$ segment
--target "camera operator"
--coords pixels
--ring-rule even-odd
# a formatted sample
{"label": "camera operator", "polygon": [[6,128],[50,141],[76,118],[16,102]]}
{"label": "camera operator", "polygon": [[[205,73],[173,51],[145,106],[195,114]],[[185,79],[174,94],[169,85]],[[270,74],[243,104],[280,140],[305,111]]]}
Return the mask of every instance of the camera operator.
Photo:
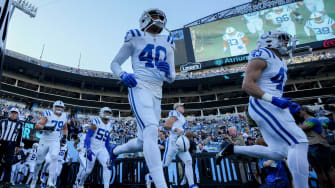
{"label": "camera operator", "polygon": [[335,170],[332,165],[331,156],[331,150],[330,146],[325,138],[325,137],[321,122],[316,118],[314,116],[314,111],[307,106],[302,106],[299,113],[295,115],[296,120],[302,122],[299,127],[303,129],[307,136],[309,143],[308,156],[308,160],[311,166],[313,167],[317,174],[321,187],[335,187]]}

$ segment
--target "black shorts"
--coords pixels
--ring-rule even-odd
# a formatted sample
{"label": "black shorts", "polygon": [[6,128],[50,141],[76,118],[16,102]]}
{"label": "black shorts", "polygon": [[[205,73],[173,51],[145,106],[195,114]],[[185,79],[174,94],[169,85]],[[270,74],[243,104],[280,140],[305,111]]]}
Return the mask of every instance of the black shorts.
{"label": "black shorts", "polygon": [[322,145],[310,145],[308,151],[308,160],[310,164],[314,169],[319,170],[328,170],[331,166],[332,168],[331,153],[331,149],[330,147],[326,147]]}

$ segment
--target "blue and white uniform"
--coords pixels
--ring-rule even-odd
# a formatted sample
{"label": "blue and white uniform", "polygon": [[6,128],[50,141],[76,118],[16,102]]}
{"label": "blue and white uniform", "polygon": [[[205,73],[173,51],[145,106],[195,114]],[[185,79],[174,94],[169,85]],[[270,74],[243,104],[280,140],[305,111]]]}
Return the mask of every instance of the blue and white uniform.
{"label": "blue and white uniform", "polygon": [[50,171],[49,177],[48,184],[52,186],[55,181],[56,177],[57,178],[56,174],[56,170],[58,161],[58,156],[60,149],[60,142],[62,135],[64,125],[67,123],[67,114],[63,111],[60,116],[57,116],[54,112],[50,110],[46,110],[43,114],[44,115],[42,116],[47,118],[47,123],[46,121],[45,127],[51,127],[55,128],[52,131],[48,130],[43,130],[42,133],[37,150],[37,158],[35,167],[33,180],[31,184],[31,188],[34,188],[36,185],[37,177],[43,162],[46,158],[47,154],[49,154],[50,158],[50,168],[55,170]]}
{"label": "blue and white uniform", "polygon": [[179,134],[175,129],[177,128],[184,131],[185,134],[186,124],[185,116],[176,110],[173,110],[169,112],[169,118],[173,117],[177,119],[173,124],[172,129],[171,129],[169,138],[167,140],[163,157],[163,167],[168,167],[169,165],[175,157],[177,155],[184,162],[185,166],[185,174],[188,182],[190,186],[194,184],[193,172],[192,167],[192,158],[189,152],[189,151],[182,152],[178,151],[177,147],[176,142],[179,136]]}
{"label": "blue and white uniform", "polygon": [[85,142],[86,134],[87,133],[79,133],[78,136],[79,142],[77,146],[77,149],[80,149],[79,155],[79,159],[80,165],[79,170],[77,174],[75,183],[78,184],[83,172],[86,168],[86,163],[87,165],[86,158],[86,148],[84,142]]}
{"label": "blue and white uniform", "polygon": [[314,33],[316,37],[316,40],[321,41],[319,40],[324,40],[328,39],[335,38],[335,35],[332,27],[335,23],[334,19],[328,16],[323,16],[323,21],[320,23],[318,23],[313,20],[308,20],[305,25],[304,28],[305,31],[308,36],[312,35],[311,34],[310,31],[311,29]]}
{"label": "blue and white uniform", "polygon": [[[129,99],[131,107],[137,120],[138,132],[138,139],[143,140],[142,132],[145,127],[154,125],[158,127],[158,123],[161,117],[161,102],[163,81],[173,82],[175,77],[174,53],[175,45],[174,41],[171,36],[161,35],[156,35],[141,31],[137,29],[127,31],[123,45],[111,64],[111,68],[115,75],[119,75],[122,71],[120,68],[120,64],[124,63],[127,58],[131,57],[132,66],[135,76],[137,82],[137,86],[133,88],[129,88]],[[161,61],[166,61],[170,66],[170,76],[165,76],[164,72],[157,69],[156,64]]]}
{"label": "blue and white uniform", "polygon": [[280,12],[272,11],[265,15],[265,17],[267,20],[271,20],[273,24],[277,25],[281,25],[276,30],[284,31],[293,36],[297,35],[296,34],[296,27],[294,22],[292,21],[291,14],[293,12],[292,8],[286,5],[282,6],[281,5],[282,11]]}
{"label": "blue and white uniform", "polygon": [[94,154],[91,161],[86,158],[86,167],[80,179],[81,186],[88,176],[92,171],[94,167],[97,158],[102,167],[103,167],[103,171],[104,187],[109,187],[109,183],[111,175],[111,171],[108,168],[110,160],[109,154],[105,146],[105,142],[109,134],[112,130],[113,128],[112,121],[110,120],[105,124],[100,117],[97,117],[91,120],[91,124],[95,126],[96,128],[93,135],[90,139],[91,139],[91,144],[90,146],[91,150]]}
{"label": "blue and white uniform", "polygon": [[30,173],[33,173],[34,171],[34,169],[37,157],[37,149],[35,149],[31,148],[28,152],[29,152],[29,154],[27,158],[26,163],[29,167]]}
{"label": "blue and white uniform", "polygon": [[68,150],[67,145],[65,145],[61,147],[60,150],[58,157],[58,164],[56,172],[57,177],[59,176],[62,170],[63,164],[65,161],[65,155],[67,151]]}
{"label": "blue and white uniform", "polygon": [[[248,111],[252,119],[256,122],[260,129],[267,145],[283,155],[287,155],[288,147],[299,143],[308,142],[305,133],[296,124],[288,108],[282,109],[266,101],[252,97],[250,97]],[[267,66],[261,75],[257,83],[258,86],[265,92],[273,96],[282,97],[285,84],[287,80],[287,65],[284,59],[281,59],[274,54],[271,50],[264,48],[259,48],[259,49],[252,51],[249,56],[249,62],[254,59],[263,59],[267,64]]]}
{"label": "blue and white uniform", "polygon": [[246,35],[242,32],[239,32],[237,31],[232,34],[224,34],[222,38],[223,40],[227,42],[230,48],[231,57],[232,56],[236,56],[246,54],[248,53],[246,46],[244,43],[245,42],[241,39]]}
{"label": "blue and white uniform", "polygon": [[258,32],[259,36],[260,35],[264,33],[263,26],[263,22],[261,18],[259,16],[260,13],[257,11],[255,12],[253,12],[246,14],[243,15],[247,23],[247,27],[250,33],[254,33]]}

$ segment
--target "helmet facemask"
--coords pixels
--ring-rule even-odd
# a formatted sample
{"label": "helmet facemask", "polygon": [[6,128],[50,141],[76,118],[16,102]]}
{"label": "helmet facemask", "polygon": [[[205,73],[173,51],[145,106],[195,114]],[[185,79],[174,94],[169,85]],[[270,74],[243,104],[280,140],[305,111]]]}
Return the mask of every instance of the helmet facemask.
{"label": "helmet facemask", "polygon": [[165,27],[167,20],[165,14],[160,10],[156,9],[152,9],[152,10],[147,11],[141,16],[140,23],[140,27],[142,31],[147,32],[148,29],[153,30],[153,32],[157,33],[157,34],[161,33],[163,29],[165,29],[169,32]]}
{"label": "helmet facemask", "polygon": [[54,112],[59,115],[62,114],[62,113],[64,110],[63,106],[55,106],[54,108]]}
{"label": "helmet facemask", "polygon": [[110,108],[106,107],[105,107],[101,109],[99,115],[101,118],[106,120],[107,121],[112,118],[112,112]]}

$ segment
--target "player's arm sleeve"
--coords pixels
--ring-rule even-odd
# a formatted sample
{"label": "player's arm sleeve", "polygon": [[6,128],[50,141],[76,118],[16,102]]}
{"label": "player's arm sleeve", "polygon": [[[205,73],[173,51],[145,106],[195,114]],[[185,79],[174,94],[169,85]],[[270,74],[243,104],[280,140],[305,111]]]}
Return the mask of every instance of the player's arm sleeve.
{"label": "player's arm sleeve", "polygon": [[120,76],[121,72],[122,72],[121,65],[127,60],[130,55],[131,57],[132,51],[132,44],[130,41],[126,41],[121,48],[118,53],[112,61],[110,66],[111,70],[116,76]]}
{"label": "player's arm sleeve", "polygon": [[170,68],[170,74],[167,78],[166,76],[165,79],[168,83],[173,83],[175,80],[176,74],[175,69],[174,54],[174,48],[175,50],[174,42],[172,46],[171,52],[169,52],[167,59],[168,64],[169,62]]}
{"label": "player's arm sleeve", "polygon": [[[173,110],[169,112],[169,118],[174,117],[177,121],[179,119],[179,115],[177,111],[175,110]],[[174,126],[174,122],[172,125],[172,129],[170,130],[175,131],[175,128],[178,128]]]}

